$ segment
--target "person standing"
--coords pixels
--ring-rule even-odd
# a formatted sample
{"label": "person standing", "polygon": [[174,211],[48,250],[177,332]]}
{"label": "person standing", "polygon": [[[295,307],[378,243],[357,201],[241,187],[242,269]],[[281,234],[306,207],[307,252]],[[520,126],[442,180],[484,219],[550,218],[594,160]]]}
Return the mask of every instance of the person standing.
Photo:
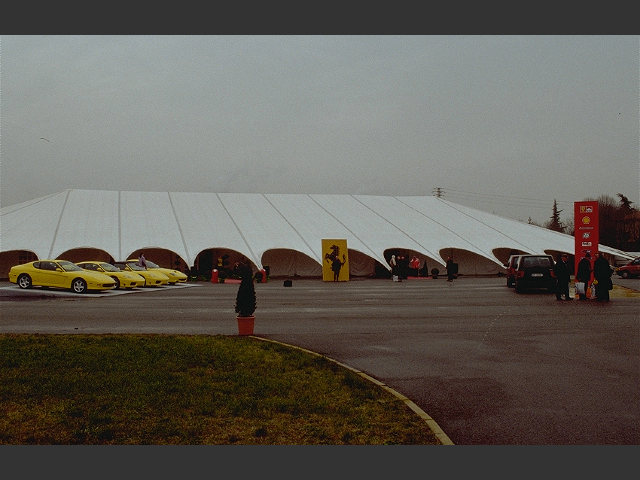
{"label": "person standing", "polygon": [[391,269],[392,276],[397,276],[398,274],[397,267],[397,263],[396,256],[394,255],[392,255],[389,261],[389,262]]}
{"label": "person standing", "polygon": [[412,274],[416,276],[416,277],[419,276],[420,261],[419,261],[418,257],[414,255],[411,259],[410,263],[410,267],[412,271]]}
{"label": "person standing", "polygon": [[409,260],[406,254],[401,254],[397,256],[398,275],[399,279],[406,279],[409,273]]}
{"label": "person standing", "polygon": [[566,253],[562,253],[560,259],[554,264],[554,271],[556,279],[556,287],[555,291],[557,300],[562,300],[562,296],[564,295],[564,300],[572,300],[569,293],[570,271],[568,263],[568,256]]}
{"label": "person standing", "polygon": [[457,266],[453,260],[454,259],[450,256],[449,256],[446,263],[447,277],[447,281],[452,283],[454,279],[457,272]]}
{"label": "person standing", "polygon": [[579,300],[587,300],[586,293],[591,277],[591,268],[590,253],[586,252],[585,256],[579,261],[575,279],[576,282],[584,282],[584,289],[583,293],[579,293]]}
{"label": "person standing", "polygon": [[609,291],[610,281],[612,274],[612,270],[608,262],[601,252],[597,252],[593,270],[596,283],[596,301],[601,302],[609,302],[610,298]]}
{"label": "person standing", "polygon": [[427,259],[425,257],[422,271],[423,275],[421,276],[427,277],[429,276],[429,272],[427,263]]}

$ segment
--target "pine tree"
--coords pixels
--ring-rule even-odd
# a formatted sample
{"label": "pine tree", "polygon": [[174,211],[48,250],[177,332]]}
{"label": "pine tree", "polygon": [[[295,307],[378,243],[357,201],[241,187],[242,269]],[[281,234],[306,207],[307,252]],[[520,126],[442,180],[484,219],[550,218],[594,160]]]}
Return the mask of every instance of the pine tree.
{"label": "pine tree", "polygon": [[551,230],[559,232],[564,233],[565,227],[560,219],[560,214],[563,210],[559,210],[556,199],[554,199],[552,215],[547,223],[545,227]]}

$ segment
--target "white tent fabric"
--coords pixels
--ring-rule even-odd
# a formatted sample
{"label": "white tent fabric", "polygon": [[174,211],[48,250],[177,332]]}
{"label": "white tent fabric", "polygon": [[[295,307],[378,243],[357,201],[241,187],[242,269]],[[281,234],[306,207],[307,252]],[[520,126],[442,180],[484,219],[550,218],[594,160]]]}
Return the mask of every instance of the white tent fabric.
{"label": "white tent fabric", "polygon": [[[199,255],[210,249],[225,249],[236,252],[248,259],[258,268],[268,264],[272,275],[321,276],[322,261],[322,239],[346,239],[349,252],[351,276],[371,275],[378,264],[388,269],[387,260],[392,249],[411,252],[435,267],[443,269],[447,257],[452,252],[462,274],[491,274],[503,271],[503,265],[512,251],[527,253],[574,252],[574,240],[571,236],[453,203],[433,196],[377,196],[371,195],[152,192],[73,189],[0,209],[0,253],[19,251],[31,252],[39,258],[56,258],[72,249],[91,249],[105,252],[115,260],[122,260],[142,249],[163,249],[172,252],[188,266],[194,265]],[[632,258],[620,251],[600,244],[599,250],[613,256]]]}

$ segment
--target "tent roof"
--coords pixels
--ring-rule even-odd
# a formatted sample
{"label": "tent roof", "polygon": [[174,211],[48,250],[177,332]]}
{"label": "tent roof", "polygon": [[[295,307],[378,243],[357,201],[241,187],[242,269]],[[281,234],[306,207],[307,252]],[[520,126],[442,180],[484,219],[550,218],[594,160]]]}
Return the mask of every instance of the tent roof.
{"label": "tent roof", "polygon": [[[174,252],[190,266],[199,253],[208,248],[231,248],[243,254],[259,266],[264,252],[273,249],[292,249],[322,263],[322,239],[346,239],[348,247],[387,265],[384,252],[392,247],[414,250],[444,263],[442,252],[452,248],[466,250],[486,258],[502,266],[502,261],[495,256],[495,249],[510,249],[534,253],[549,251],[574,252],[574,237],[453,203],[434,196],[388,196],[332,194],[193,193],[189,192],[151,192],[72,189],[2,208],[0,222],[0,251],[31,250],[40,258],[55,258],[67,250],[84,247],[101,249],[120,260],[140,248],[164,248]],[[624,252],[601,245],[600,250],[613,255],[631,258]]]}

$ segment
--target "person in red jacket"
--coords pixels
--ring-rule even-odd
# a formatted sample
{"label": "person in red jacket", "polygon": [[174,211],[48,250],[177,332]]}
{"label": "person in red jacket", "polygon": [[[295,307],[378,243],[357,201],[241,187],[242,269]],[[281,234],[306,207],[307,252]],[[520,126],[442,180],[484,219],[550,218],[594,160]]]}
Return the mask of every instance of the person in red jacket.
{"label": "person in red jacket", "polygon": [[414,255],[411,259],[410,264],[410,268],[412,269],[412,273],[416,276],[419,276],[420,261],[417,256]]}

